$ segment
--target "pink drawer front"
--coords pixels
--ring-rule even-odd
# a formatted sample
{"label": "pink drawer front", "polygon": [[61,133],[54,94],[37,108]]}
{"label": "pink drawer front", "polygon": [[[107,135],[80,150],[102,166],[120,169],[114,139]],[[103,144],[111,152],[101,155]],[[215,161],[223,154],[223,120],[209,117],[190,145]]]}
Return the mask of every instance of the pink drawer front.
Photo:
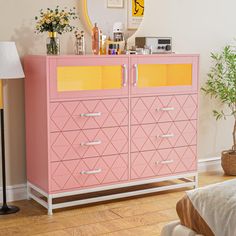
{"label": "pink drawer front", "polygon": [[183,146],[196,145],[197,141],[197,123],[195,119],[191,121],[184,121],[172,122],[153,124],[140,125],[136,125],[131,127],[131,152],[144,151],[169,148],[172,147],[179,147]]}
{"label": "pink drawer front", "polygon": [[51,161],[72,160],[83,158],[95,157],[107,155],[115,155],[121,153],[128,153],[128,127],[116,127],[112,128],[94,129],[89,130],[73,131],[53,133],[50,134],[50,140],[51,144],[50,155]]}
{"label": "pink drawer front", "polygon": [[128,99],[107,99],[102,100],[92,100],[69,102],[60,102],[50,103],[50,132],[65,131],[75,130],[82,129],[89,129],[106,127],[110,127],[123,126],[128,125]]}
{"label": "pink drawer front", "polygon": [[55,191],[73,189],[103,185],[113,183],[118,183],[128,180],[128,154],[119,154],[121,155],[107,156],[94,158],[75,160],[51,163],[51,191]]}
{"label": "pink drawer front", "polygon": [[197,94],[191,95],[185,95],[165,96],[149,97],[131,98],[131,105],[132,109],[131,114],[131,124],[145,124],[159,122],[166,122],[173,121],[186,120],[197,119]]}
{"label": "pink drawer front", "polygon": [[192,171],[196,171],[197,169],[196,146],[189,146],[187,147],[183,147],[170,149],[166,149],[155,151],[139,152],[131,154],[131,179],[136,179],[168,175],[187,172]]}

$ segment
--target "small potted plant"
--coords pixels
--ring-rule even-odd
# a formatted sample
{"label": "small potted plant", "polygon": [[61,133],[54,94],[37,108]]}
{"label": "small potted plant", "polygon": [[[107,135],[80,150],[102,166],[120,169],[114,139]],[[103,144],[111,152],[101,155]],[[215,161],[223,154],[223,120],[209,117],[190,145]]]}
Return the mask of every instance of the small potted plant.
{"label": "small potted plant", "polygon": [[208,75],[208,79],[205,86],[202,89],[205,93],[213,98],[218,99],[226,108],[220,111],[216,110],[213,110],[213,114],[216,118],[216,120],[223,118],[225,119],[231,115],[234,119],[234,125],[232,133],[233,141],[233,145],[231,149],[223,152],[221,158],[222,167],[227,175],[236,175],[236,54],[234,50],[230,46],[226,46],[221,53],[212,53],[211,57],[213,60],[213,65]]}
{"label": "small potted plant", "polygon": [[67,32],[71,32],[75,27],[71,25],[71,21],[76,19],[78,18],[75,12],[75,8],[71,9],[63,8],[65,9],[60,10],[59,6],[58,6],[54,9],[47,8],[47,10],[40,9],[40,16],[36,16],[35,18],[36,22],[36,33],[39,33],[48,32],[49,36],[47,39],[46,48],[47,46],[47,54],[52,55],[56,55],[60,54],[60,42],[58,36],[57,38],[57,33],[60,34]]}

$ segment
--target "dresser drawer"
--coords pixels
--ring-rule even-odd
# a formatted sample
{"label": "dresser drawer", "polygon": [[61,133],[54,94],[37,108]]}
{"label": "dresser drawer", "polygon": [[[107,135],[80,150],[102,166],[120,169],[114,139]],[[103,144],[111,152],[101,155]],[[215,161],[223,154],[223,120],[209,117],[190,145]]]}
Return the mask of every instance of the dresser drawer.
{"label": "dresser drawer", "polygon": [[107,156],[101,157],[84,159],[67,161],[57,162],[51,163],[51,191],[63,190],[80,188],[96,186],[113,183],[118,183],[128,180],[128,154],[121,154],[119,155]]}
{"label": "dresser drawer", "polygon": [[186,147],[183,147],[170,149],[166,149],[154,151],[141,152],[133,153],[131,155],[131,179],[136,179],[168,175],[187,172],[192,171],[196,171],[197,169],[196,146],[190,146]]}
{"label": "dresser drawer", "polygon": [[73,160],[83,158],[87,158],[108,155],[115,155],[121,153],[128,153],[128,127],[115,127],[113,128],[93,129],[89,130],[71,131],[65,132],[51,133],[50,136],[51,147],[50,150],[50,161]]}
{"label": "dresser drawer", "polygon": [[190,95],[185,95],[163,96],[149,97],[131,98],[131,124],[145,124],[158,122],[162,122],[177,121],[186,120],[197,119],[197,94]]}
{"label": "dresser drawer", "polygon": [[124,126],[128,125],[128,99],[107,99],[102,100],[92,100],[69,102],[60,102],[50,103],[50,132],[63,131],[75,130],[84,129],[92,129],[96,128],[109,127]]}
{"label": "dresser drawer", "polygon": [[164,149],[172,147],[179,147],[183,146],[196,145],[197,141],[197,123],[196,119],[191,121],[184,121],[172,122],[152,124],[139,125],[131,126],[131,152],[144,151],[154,150],[159,149]]}

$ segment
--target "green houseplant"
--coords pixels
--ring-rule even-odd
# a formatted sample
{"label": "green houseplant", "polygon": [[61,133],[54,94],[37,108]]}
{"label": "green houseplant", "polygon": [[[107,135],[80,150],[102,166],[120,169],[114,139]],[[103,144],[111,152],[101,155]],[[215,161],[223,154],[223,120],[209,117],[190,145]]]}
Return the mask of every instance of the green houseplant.
{"label": "green houseplant", "polygon": [[226,174],[231,175],[236,175],[236,54],[234,50],[230,46],[226,46],[221,53],[212,53],[211,57],[213,60],[213,64],[208,75],[208,79],[205,85],[202,89],[206,94],[216,99],[224,105],[224,109],[219,111],[220,110],[213,110],[213,114],[216,118],[216,120],[223,118],[225,119],[231,115],[234,119],[234,125],[232,134],[233,140],[233,145],[231,149],[226,151],[222,151],[222,166]]}

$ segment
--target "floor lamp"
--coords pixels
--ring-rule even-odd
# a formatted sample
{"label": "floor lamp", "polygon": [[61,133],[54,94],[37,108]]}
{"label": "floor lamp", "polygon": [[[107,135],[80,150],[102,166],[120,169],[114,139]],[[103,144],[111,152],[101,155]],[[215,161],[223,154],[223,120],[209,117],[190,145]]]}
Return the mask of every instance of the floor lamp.
{"label": "floor lamp", "polygon": [[7,204],[6,187],[6,176],[5,153],[5,148],[4,127],[4,123],[3,94],[4,80],[2,84],[2,80],[14,79],[18,79],[23,78],[25,77],[17,50],[16,46],[14,42],[1,42],[0,40],[0,88],[1,86],[0,93],[0,104],[1,126],[1,140],[2,162],[2,186],[3,200],[3,204],[1,208],[0,209],[0,215],[3,215],[15,213],[19,211],[19,208],[15,206],[8,206]]}

